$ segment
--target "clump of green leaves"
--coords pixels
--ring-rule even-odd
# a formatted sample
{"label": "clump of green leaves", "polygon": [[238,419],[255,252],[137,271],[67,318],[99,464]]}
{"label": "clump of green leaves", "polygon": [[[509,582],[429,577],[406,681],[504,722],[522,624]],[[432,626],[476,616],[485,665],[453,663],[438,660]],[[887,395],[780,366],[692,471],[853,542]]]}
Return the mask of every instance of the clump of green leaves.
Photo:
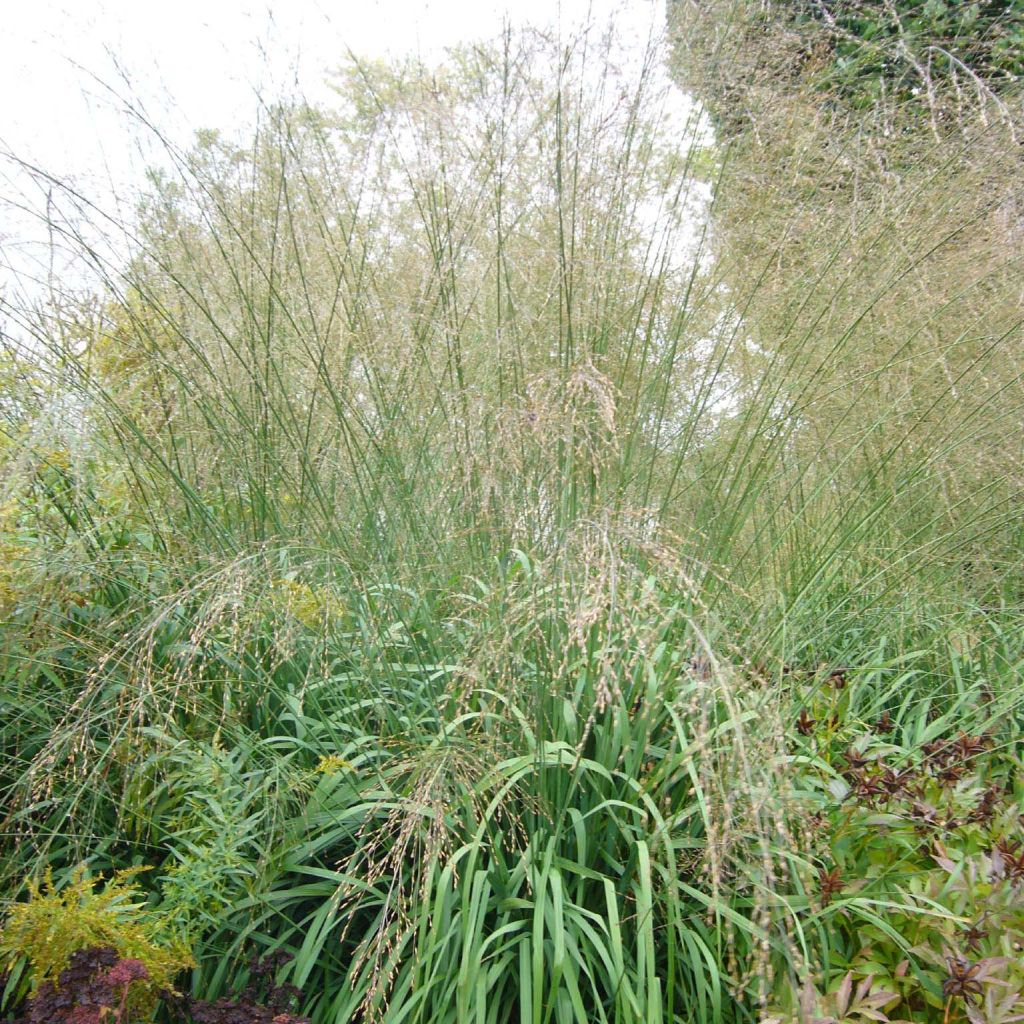
{"label": "clump of green leaves", "polygon": [[794,717],[791,741],[794,756],[805,764],[800,785],[817,830],[807,855],[818,867],[807,883],[798,914],[809,933],[817,932],[820,944],[804,977],[789,972],[777,991],[776,1017],[801,1014],[818,1021],[864,1019],[1007,1021],[1024,1019],[1024,976],[1020,965],[1024,920],[1020,899],[1024,878],[1024,838],[1021,831],[1021,763],[1014,741],[1019,732],[1014,696],[1000,701],[985,684],[966,687],[960,697],[897,701],[877,670],[852,673],[850,689],[824,684],[824,673],[809,673],[795,684],[801,712]]}

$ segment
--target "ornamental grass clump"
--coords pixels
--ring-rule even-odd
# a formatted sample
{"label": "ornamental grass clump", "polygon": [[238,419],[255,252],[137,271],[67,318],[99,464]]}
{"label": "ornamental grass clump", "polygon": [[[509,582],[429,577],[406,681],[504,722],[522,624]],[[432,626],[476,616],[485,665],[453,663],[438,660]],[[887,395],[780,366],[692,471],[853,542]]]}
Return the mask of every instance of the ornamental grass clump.
{"label": "ornamental grass clump", "polygon": [[[197,1021],[301,1013],[314,1022],[554,1024],[886,1018],[936,1023],[948,1014],[1017,1011],[969,966],[1004,955],[1020,935],[1019,769],[1022,673],[1020,263],[1011,93],[946,125],[938,141],[920,106],[867,115],[801,75],[819,65],[790,20],[779,37],[759,4],[734,47],[729,5],[685,5],[672,16],[696,102],[679,104],[653,45],[636,66],[621,63],[613,34],[514,33],[451,53],[443,64],[346,62],[333,108],[268,101],[249,137],[203,132],[185,149],[141,124],[167,156],[130,218],[112,218],[129,251],[118,261],[86,242],[82,194],[44,176],[52,228],[93,267],[96,293],[49,310],[8,309],[47,386],[0,408],[10,426],[0,469],[12,481],[57,408],[75,428],[67,462],[28,476],[13,528],[47,584],[19,583],[18,615],[0,626],[1,878],[20,899],[27,879],[86,860],[97,873],[147,863],[144,912],[192,950],[191,1011]],[[292,1004],[243,995],[253,947],[282,954],[273,978],[304,993]],[[140,950],[117,946],[116,931],[76,935],[61,955],[108,948],[159,975]],[[944,992],[948,955],[966,960],[964,992]],[[66,906],[49,890],[19,906]],[[1015,967],[987,974],[1018,992]]]}

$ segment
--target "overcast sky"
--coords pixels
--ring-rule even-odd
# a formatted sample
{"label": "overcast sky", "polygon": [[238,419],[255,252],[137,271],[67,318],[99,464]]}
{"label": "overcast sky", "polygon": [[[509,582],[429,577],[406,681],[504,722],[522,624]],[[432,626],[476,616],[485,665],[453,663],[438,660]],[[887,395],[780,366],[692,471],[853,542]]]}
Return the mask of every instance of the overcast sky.
{"label": "overcast sky", "polygon": [[[172,5],[133,0],[0,0],[0,151],[37,165],[107,205],[119,193],[129,194],[154,156],[140,150],[140,133],[124,112],[121,97],[131,96],[176,144],[186,146],[196,128],[242,129],[254,119],[257,92],[266,97],[282,94],[329,102],[327,76],[350,52],[362,59],[415,54],[434,62],[448,46],[496,36],[505,24],[557,28],[568,36],[589,20],[605,24],[611,17],[627,49],[641,54],[651,33],[663,29],[664,0],[439,0],[289,0],[255,3],[238,0],[180,0]],[[0,294],[12,291],[12,278],[39,257],[46,235],[37,223],[8,204],[11,197],[45,205],[45,195],[5,160],[0,163],[0,219],[0,265]]]}

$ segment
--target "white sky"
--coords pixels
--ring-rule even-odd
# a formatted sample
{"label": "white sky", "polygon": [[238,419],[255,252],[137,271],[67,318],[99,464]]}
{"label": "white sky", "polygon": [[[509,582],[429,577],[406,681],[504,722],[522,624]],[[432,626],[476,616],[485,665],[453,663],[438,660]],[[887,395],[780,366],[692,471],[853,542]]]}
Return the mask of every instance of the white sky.
{"label": "white sky", "polygon": [[[0,156],[10,153],[74,184],[105,205],[136,187],[153,155],[139,152],[141,134],[119,105],[118,96],[131,96],[174,143],[185,147],[198,127],[236,131],[254,119],[257,91],[266,97],[281,93],[329,102],[326,76],[350,51],[362,59],[415,53],[429,60],[441,58],[445,47],[498,35],[507,19],[512,26],[559,27],[567,36],[590,19],[602,23],[611,18],[628,49],[641,54],[650,34],[663,31],[664,0],[397,0],[284,0],[256,3],[239,0],[182,0],[170,5],[141,0],[0,0]],[[0,201],[0,294],[25,290],[24,267],[38,263],[46,232],[30,218]],[[38,206],[46,196],[0,158],[0,200],[21,194]],[[680,92],[681,108],[689,108]]]}

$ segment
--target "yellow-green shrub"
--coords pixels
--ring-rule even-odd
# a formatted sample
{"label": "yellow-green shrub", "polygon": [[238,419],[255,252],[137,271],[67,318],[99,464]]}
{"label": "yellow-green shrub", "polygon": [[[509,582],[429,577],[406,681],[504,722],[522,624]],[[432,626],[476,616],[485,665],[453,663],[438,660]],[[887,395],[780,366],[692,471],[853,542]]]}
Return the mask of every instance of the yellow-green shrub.
{"label": "yellow-green shrub", "polygon": [[94,948],[111,948],[122,958],[140,960],[150,976],[141,985],[152,1003],[159,992],[173,990],[176,975],[194,963],[188,950],[179,940],[164,938],[160,917],[147,909],[134,879],[142,868],[115,872],[99,890],[98,879],[89,877],[80,867],[65,886],[58,888],[49,875],[41,884],[29,882],[29,900],[12,905],[0,938],[0,965],[7,969],[27,968],[33,993],[46,981],[56,982],[76,951]]}

